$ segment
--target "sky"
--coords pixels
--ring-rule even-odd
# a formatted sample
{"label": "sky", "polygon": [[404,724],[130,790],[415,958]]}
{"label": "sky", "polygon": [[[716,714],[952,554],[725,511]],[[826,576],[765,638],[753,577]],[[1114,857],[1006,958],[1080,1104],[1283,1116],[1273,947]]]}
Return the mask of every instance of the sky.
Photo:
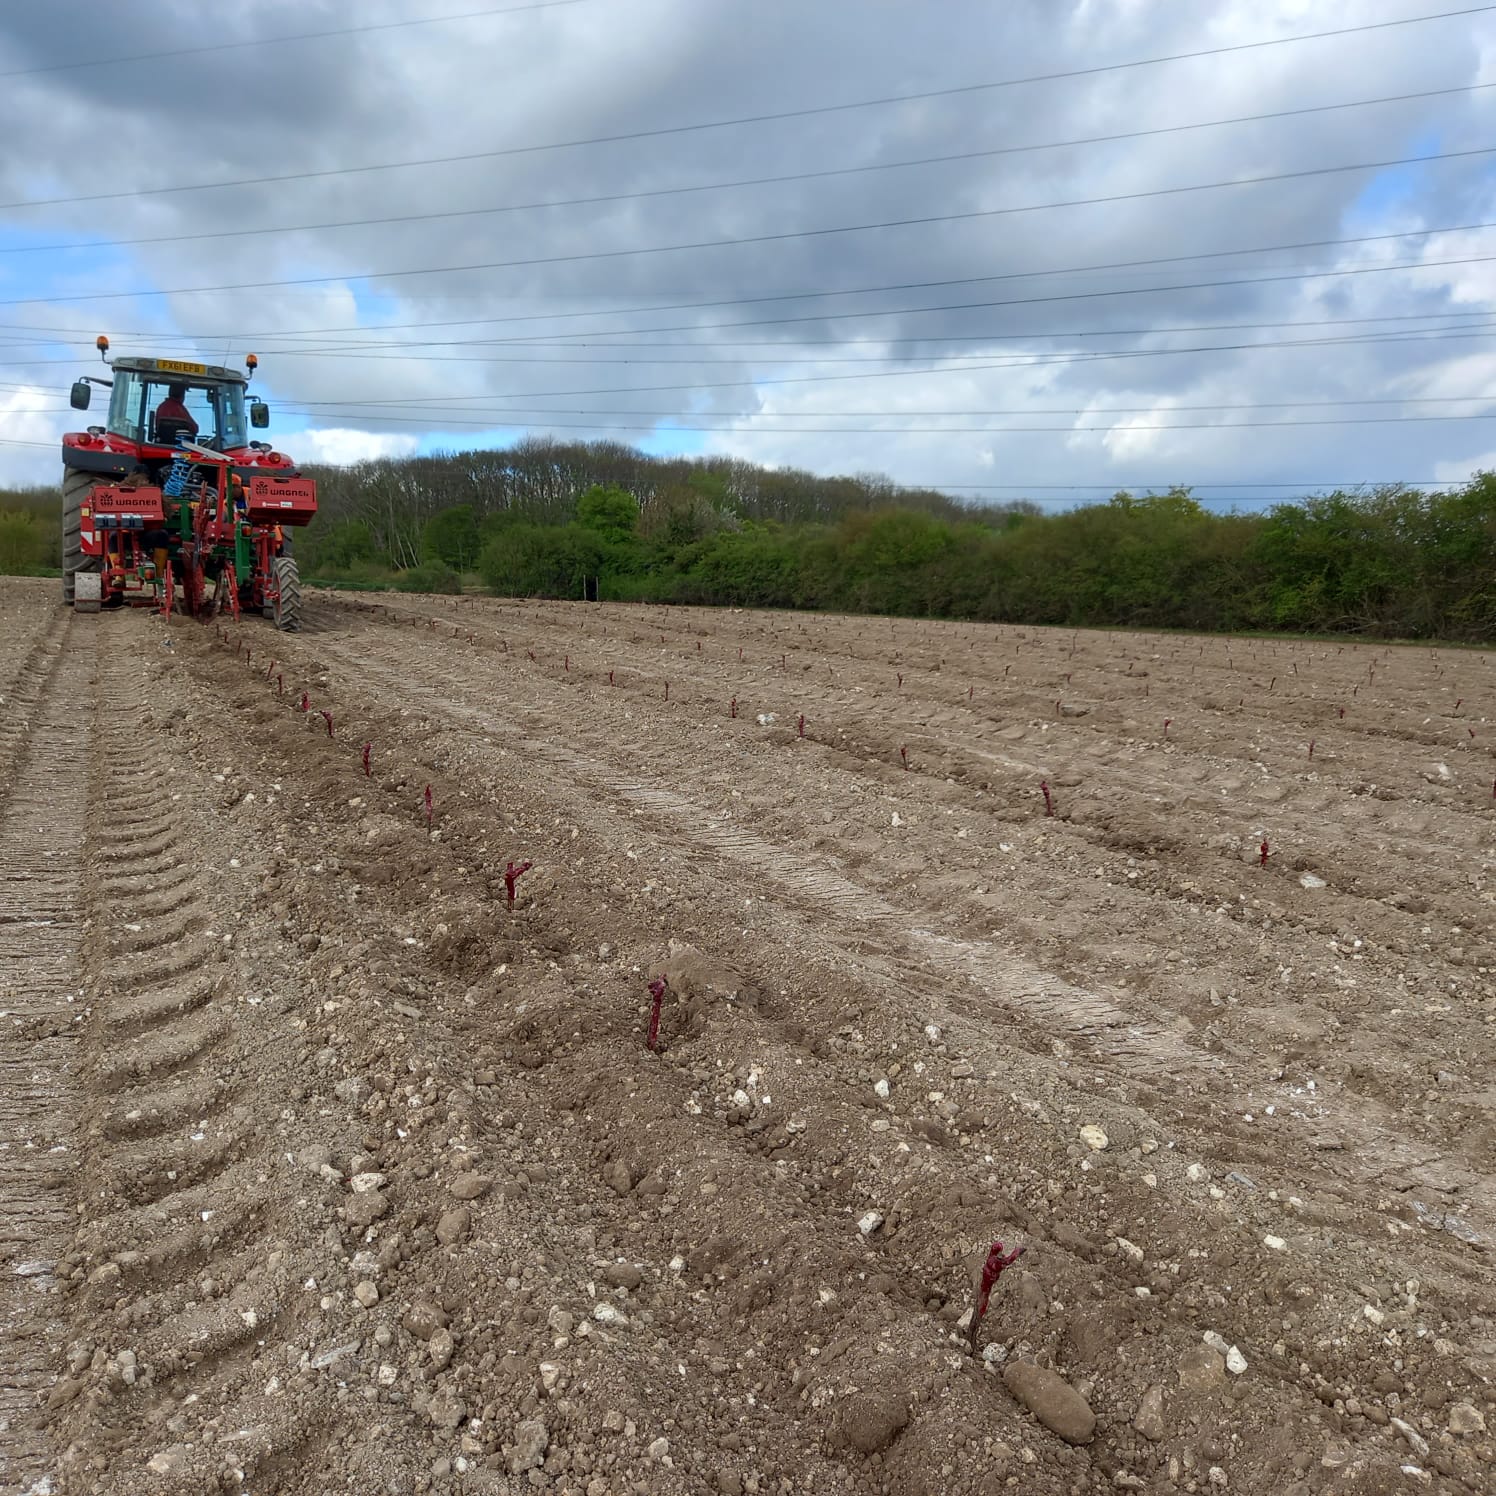
{"label": "sky", "polygon": [[242,0],[224,7],[177,0],[52,0],[0,15],[0,486],[56,482],[70,380],[99,368],[93,338],[106,332],[115,352],[237,364],[254,351],[277,447],[321,463],[509,444],[526,437],[625,442],[658,453],[723,454],[823,473],[872,473],[974,499],[1068,503],[1179,483],[1219,505],[1361,483],[1456,483],[1496,463],[1496,12],[1445,0],[870,0],[363,0]]}

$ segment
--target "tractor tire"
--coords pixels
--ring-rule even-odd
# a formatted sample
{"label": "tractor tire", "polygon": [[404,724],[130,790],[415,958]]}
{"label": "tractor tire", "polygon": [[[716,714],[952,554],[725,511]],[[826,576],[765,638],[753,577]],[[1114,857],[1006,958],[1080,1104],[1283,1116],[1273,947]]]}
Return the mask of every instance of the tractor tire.
{"label": "tractor tire", "polygon": [[[291,536],[285,535],[282,540],[277,556],[287,558],[292,556]],[[263,605],[262,612],[264,617],[273,620],[275,616],[275,605],[267,602]],[[272,564],[277,564],[273,559]]]}
{"label": "tractor tire", "polygon": [[62,580],[64,605],[74,606],[76,592],[75,577],[80,573],[97,571],[97,560],[84,554],[82,547],[82,508],[87,496],[98,480],[95,475],[65,468],[62,486]]}
{"label": "tractor tire", "polygon": [[286,632],[299,632],[301,625],[302,596],[297,564],[290,556],[279,556],[272,561],[279,595],[273,609],[273,621],[276,628]]}

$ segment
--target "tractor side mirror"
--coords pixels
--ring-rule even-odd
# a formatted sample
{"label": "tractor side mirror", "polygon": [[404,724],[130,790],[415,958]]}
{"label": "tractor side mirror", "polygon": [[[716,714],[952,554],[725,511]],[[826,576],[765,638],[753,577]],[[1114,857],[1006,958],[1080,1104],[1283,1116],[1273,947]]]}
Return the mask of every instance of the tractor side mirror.
{"label": "tractor side mirror", "polygon": [[255,401],[250,404],[250,423],[252,427],[259,429],[268,428],[270,417],[268,404],[261,401]]}
{"label": "tractor side mirror", "polygon": [[78,380],[71,385],[70,400],[71,408],[78,410],[86,410],[90,407],[91,395],[91,386],[86,380]]}

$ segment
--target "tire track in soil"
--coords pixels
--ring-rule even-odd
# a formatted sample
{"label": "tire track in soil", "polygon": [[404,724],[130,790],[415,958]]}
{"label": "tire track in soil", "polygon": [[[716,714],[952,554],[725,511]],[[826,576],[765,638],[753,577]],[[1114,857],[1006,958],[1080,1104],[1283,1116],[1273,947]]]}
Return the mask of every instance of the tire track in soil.
{"label": "tire track in soil", "polygon": [[76,1142],[72,1120],[81,977],[80,948],[83,914],[82,869],[88,777],[94,741],[91,701],[92,651],[64,624],[45,629],[19,675],[0,732],[0,1493],[38,1487],[52,1466],[40,1403],[58,1370],[56,1354],[62,1319],[54,1272],[73,1228]]}
{"label": "tire track in soil", "polygon": [[[208,862],[225,862],[230,852],[193,804],[199,792],[172,743],[160,675],[176,666],[139,647],[140,635],[158,642],[155,621],[124,618],[102,636],[87,881],[89,1040],[82,1078],[80,1195],[88,1207],[67,1255],[72,1331],[65,1344],[67,1375],[53,1393],[63,1456],[60,1491],[116,1490],[182,1496],[210,1489],[238,1490],[318,1439],[327,1412],[318,1399],[265,1401],[266,1359],[284,1348],[282,1317],[300,1262],[286,1247],[294,1196],[282,1152],[267,1128],[276,1112],[252,1082],[254,1050],[264,1044],[261,999],[242,978],[236,952],[225,943],[234,924]],[[144,1427],[154,1431],[149,1448],[123,1453]]]}
{"label": "tire track in soil", "polygon": [[40,703],[56,671],[59,659],[70,637],[71,615],[54,618],[45,628],[37,630],[35,639],[20,661],[8,685],[0,691],[0,808],[18,781],[19,757],[29,742]]}

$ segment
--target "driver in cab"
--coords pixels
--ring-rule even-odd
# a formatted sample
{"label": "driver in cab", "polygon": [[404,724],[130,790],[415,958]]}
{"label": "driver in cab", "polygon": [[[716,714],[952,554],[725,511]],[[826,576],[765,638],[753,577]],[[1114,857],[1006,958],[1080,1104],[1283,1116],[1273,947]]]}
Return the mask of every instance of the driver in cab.
{"label": "driver in cab", "polygon": [[186,385],[181,383],[169,384],[166,398],[162,400],[155,413],[156,440],[165,445],[175,445],[179,437],[184,434],[195,440],[199,433],[198,424],[185,405]]}

